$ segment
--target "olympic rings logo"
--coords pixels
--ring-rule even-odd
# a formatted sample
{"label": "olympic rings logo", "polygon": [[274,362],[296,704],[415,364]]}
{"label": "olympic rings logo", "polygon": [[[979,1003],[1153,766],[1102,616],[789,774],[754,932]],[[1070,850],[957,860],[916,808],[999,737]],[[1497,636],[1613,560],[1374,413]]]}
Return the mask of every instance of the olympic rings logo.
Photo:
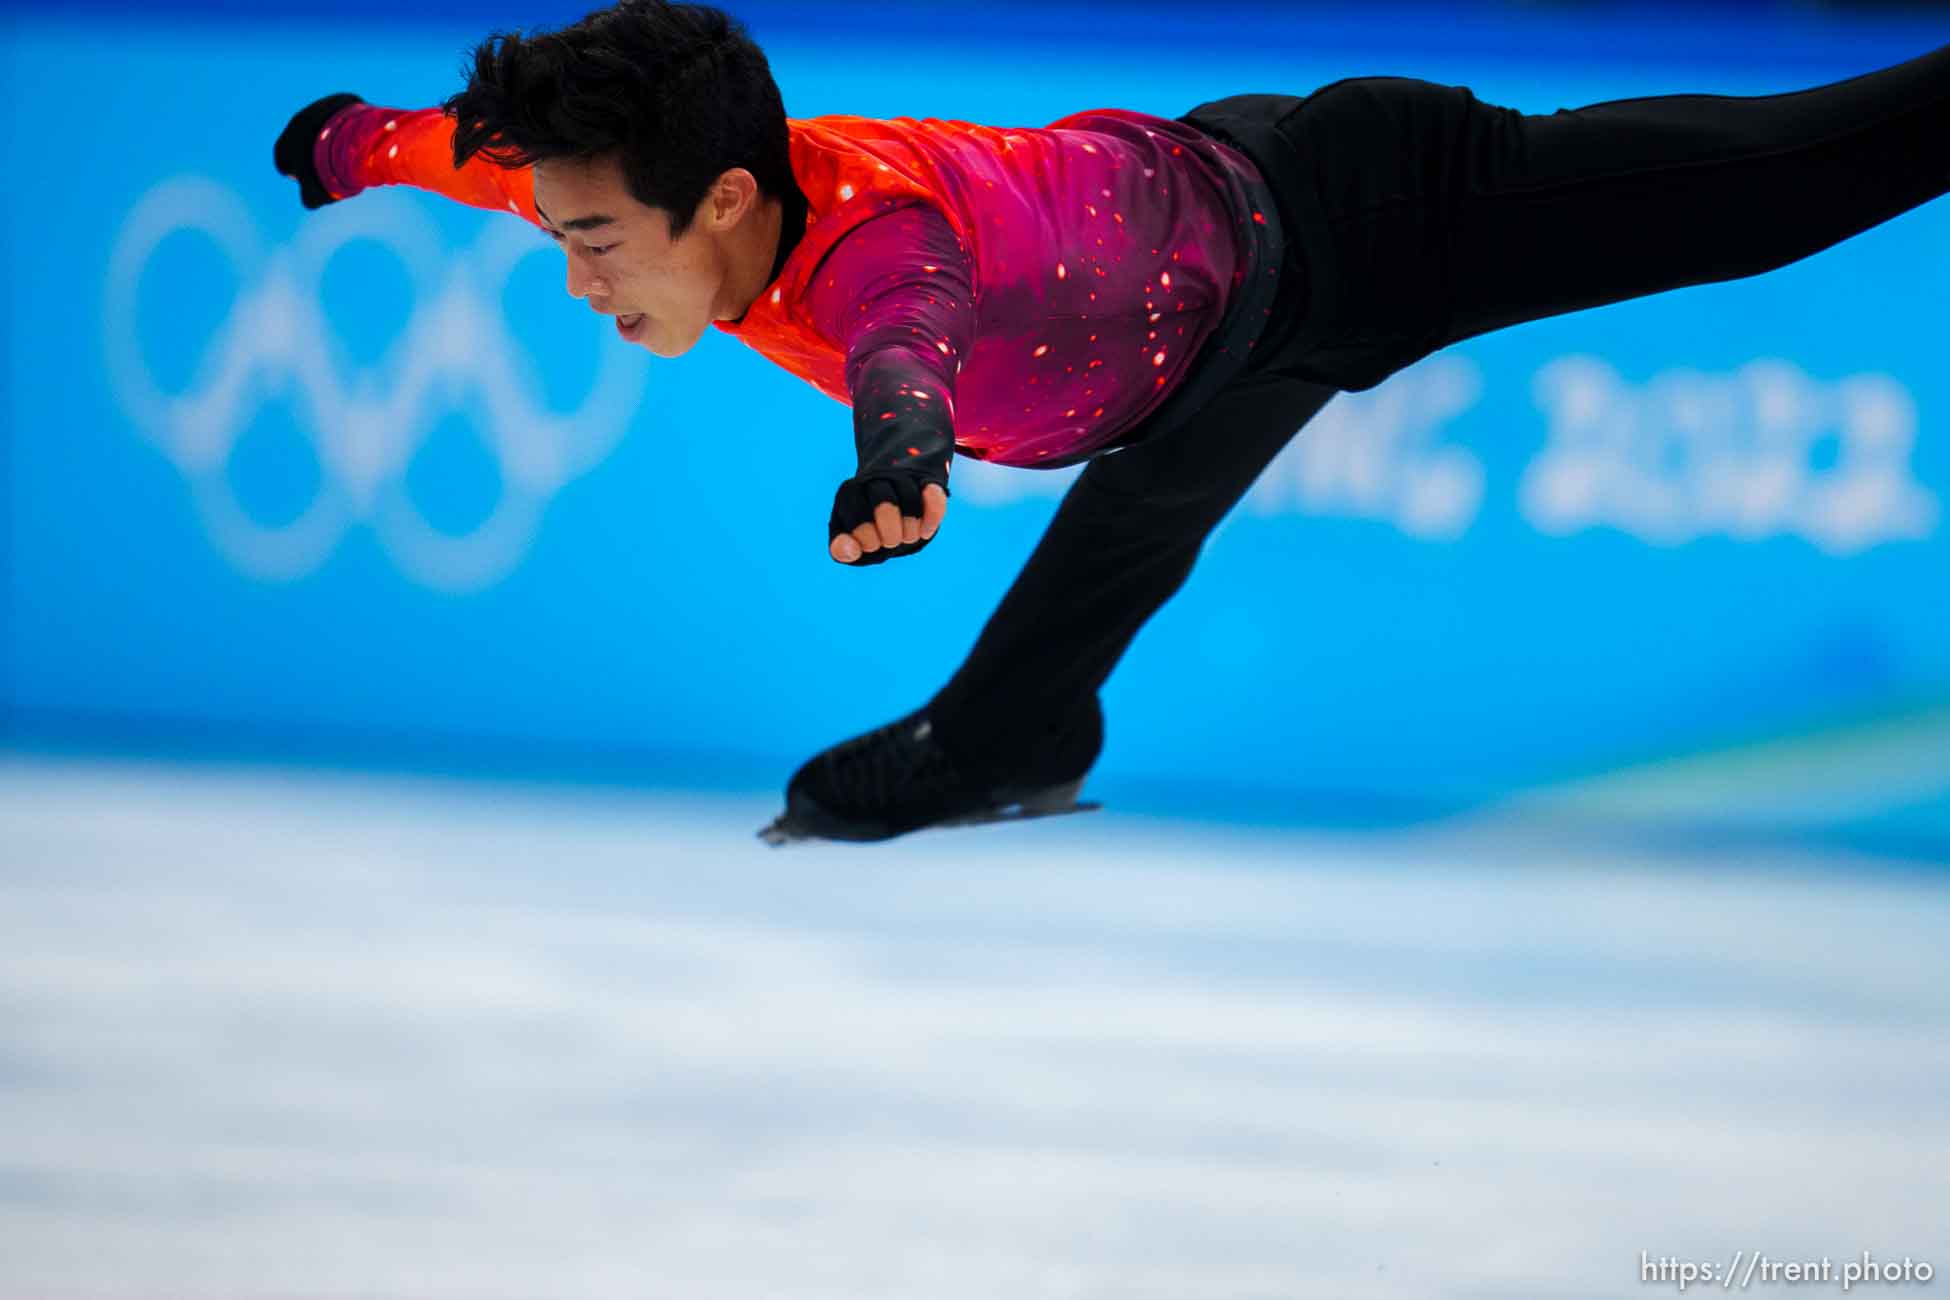
{"label": "olympic rings logo", "polygon": [[[489,222],[475,245],[450,260],[422,206],[404,194],[374,193],[307,214],[293,243],[268,250],[238,194],[206,178],[183,176],[160,183],[137,202],[125,221],[110,259],[105,304],[106,358],[111,384],[126,415],[184,475],[212,544],[239,570],[264,580],[292,580],[317,570],[355,526],[370,526],[397,567],[413,581],[444,591],[478,591],[510,573],[528,550],[547,502],[570,481],[598,465],[620,440],[644,394],[649,360],[631,348],[601,347],[597,377],[578,409],[563,414],[544,408],[521,381],[532,363],[507,332],[499,306],[502,289],[525,256],[555,251],[516,221]],[[186,229],[212,239],[238,274],[241,287],[228,315],[206,341],[188,392],[165,394],[147,363],[136,323],[140,281],[161,242]],[[374,241],[396,256],[412,281],[414,309],[400,333],[369,373],[343,376],[318,289],[327,260],[341,247],[359,240]],[[422,518],[405,486],[406,468],[441,416],[470,387],[488,416],[478,435],[500,468],[501,492],[491,514],[463,536],[439,530]],[[261,524],[236,499],[225,467],[265,397],[294,385],[320,468],[322,485],[302,513],[280,527]]]}

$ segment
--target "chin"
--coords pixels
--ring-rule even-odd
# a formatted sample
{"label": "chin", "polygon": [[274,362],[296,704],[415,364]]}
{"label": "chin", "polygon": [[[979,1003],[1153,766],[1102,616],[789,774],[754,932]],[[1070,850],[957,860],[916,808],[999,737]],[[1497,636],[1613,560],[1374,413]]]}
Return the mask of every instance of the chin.
{"label": "chin", "polygon": [[691,332],[688,336],[675,338],[668,335],[652,334],[641,340],[638,344],[659,357],[668,359],[681,356],[693,349],[699,341],[702,331]]}

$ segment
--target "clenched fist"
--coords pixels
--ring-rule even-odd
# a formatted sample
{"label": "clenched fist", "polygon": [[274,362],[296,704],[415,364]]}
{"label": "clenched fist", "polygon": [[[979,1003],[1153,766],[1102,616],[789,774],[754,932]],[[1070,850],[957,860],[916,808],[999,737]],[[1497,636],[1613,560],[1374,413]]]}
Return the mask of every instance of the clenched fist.
{"label": "clenched fist", "polygon": [[830,555],[838,562],[863,566],[918,553],[938,531],[946,511],[949,492],[936,476],[909,469],[891,467],[851,478],[839,486],[828,528]]}

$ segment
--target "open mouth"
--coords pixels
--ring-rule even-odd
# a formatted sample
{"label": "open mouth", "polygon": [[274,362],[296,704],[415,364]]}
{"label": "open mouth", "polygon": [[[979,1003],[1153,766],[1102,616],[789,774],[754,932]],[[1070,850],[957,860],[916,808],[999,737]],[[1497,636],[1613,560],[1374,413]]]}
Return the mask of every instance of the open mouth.
{"label": "open mouth", "polygon": [[616,318],[616,325],[619,333],[626,339],[634,340],[641,329],[646,319],[644,314],[629,315]]}

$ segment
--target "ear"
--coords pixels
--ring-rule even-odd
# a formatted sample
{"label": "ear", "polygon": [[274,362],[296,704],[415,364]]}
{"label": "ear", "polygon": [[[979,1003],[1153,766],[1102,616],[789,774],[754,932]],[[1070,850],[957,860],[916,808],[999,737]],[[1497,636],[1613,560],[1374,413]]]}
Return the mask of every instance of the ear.
{"label": "ear", "polygon": [[756,178],[749,170],[742,168],[731,168],[720,175],[706,196],[704,218],[712,222],[716,228],[725,229],[737,224],[747,212],[758,205],[760,194]]}

